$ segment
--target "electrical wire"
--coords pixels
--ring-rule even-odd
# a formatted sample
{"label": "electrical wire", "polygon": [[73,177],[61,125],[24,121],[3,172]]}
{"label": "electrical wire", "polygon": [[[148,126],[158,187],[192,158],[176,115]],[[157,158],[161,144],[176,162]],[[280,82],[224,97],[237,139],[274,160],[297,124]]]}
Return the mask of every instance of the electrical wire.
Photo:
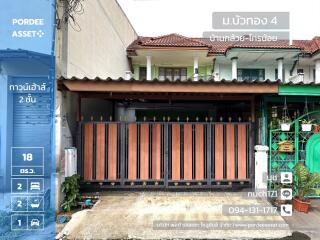
{"label": "electrical wire", "polygon": [[[82,15],[84,12],[83,1],[85,0],[62,0],[63,8],[64,8],[63,15],[60,20],[58,16],[57,22],[59,22],[62,20],[65,24],[69,24],[75,31],[81,31],[81,27],[80,26],[76,20],[76,15]],[[62,6],[58,6],[56,7],[60,7]]]}

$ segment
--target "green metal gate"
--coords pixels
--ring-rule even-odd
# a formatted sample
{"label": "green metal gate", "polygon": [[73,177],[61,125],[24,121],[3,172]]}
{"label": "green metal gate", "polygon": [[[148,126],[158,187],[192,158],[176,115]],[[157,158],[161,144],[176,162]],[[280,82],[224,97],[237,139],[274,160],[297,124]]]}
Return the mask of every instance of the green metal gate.
{"label": "green metal gate", "polygon": [[[320,119],[318,116],[313,123],[315,125],[310,132],[306,132],[302,131],[301,126],[301,121],[307,117],[315,117],[320,115],[320,111],[315,111],[304,115],[298,118],[291,123],[290,131],[285,132],[280,129],[271,129],[269,133],[269,175],[271,176],[279,172],[292,172],[295,165],[299,162],[305,163],[307,158],[307,143],[310,137],[311,137],[315,134],[320,134]],[[279,142],[283,141],[288,141],[294,144],[294,150],[292,153],[280,152],[279,149]],[[273,187],[269,185],[269,188],[273,188]]]}

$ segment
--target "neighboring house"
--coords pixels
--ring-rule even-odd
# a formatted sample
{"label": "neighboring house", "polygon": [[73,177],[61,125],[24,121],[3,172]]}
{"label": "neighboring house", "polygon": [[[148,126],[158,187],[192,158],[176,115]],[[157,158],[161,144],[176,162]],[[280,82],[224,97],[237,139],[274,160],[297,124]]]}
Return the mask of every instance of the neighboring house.
{"label": "neighboring house", "polygon": [[60,18],[60,24],[57,30],[56,52],[57,60],[57,75],[69,78],[73,76],[81,78],[86,77],[91,78],[100,77],[105,78],[109,77],[116,78],[120,76],[124,76],[125,72],[129,70],[129,64],[126,53],[126,48],[133,40],[137,38],[137,35],[131,24],[125,14],[116,0],[109,0],[107,1],[99,0],[81,2],[83,13],[79,14],[73,13],[74,19],[69,18],[69,24],[65,24],[66,10],[66,6],[58,2],[58,16]]}
{"label": "neighboring house", "polygon": [[[294,81],[314,82],[320,82],[320,79],[316,79],[316,65],[319,69],[319,56],[320,37],[316,37],[312,40],[301,40],[293,41],[293,45],[288,45],[287,41],[267,42],[263,43],[241,42],[211,42],[210,39],[193,38],[189,38],[176,34],[169,34],[169,35],[158,37],[140,37],[128,47],[128,56],[132,57],[132,62],[134,66],[134,76],[137,80],[145,78],[149,80],[156,78],[163,80],[166,78],[174,80],[179,79],[184,80],[188,78],[193,78],[196,80],[200,78],[204,80],[214,78],[215,81],[236,79],[239,80],[281,80],[284,82]],[[198,69],[198,76],[194,77],[195,69]],[[182,73],[178,72],[179,68],[182,69]],[[173,66],[176,70],[169,68]]]}
{"label": "neighboring house", "polygon": [[[254,173],[253,147],[257,144],[267,145],[270,124],[274,117],[280,118],[284,105],[288,104],[288,113],[292,118],[303,115],[306,104],[311,109],[319,109],[320,83],[320,50],[319,36],[311,40],[295,41],[291,45],[283,41],[269,43],[253,42],[212,42],[208,39],[186,37],[176,34],[157,37],[139,37],[128,46],[127,53],[132,75],[126,74],[125,78],[103,77],[94,78],[70,76],[60,78],[60,88],[80,95],[78,119],[81,119],[78,131],[78,171],[86,182],[93,183],[85,186],[110,187],[209,187],[253,186]],[[82,104],[89,100],[110,108],[84,112]]]}
{"label": "neighboring house", "polygon": [[[79,8],[83,9],[83,13],[79,14],[74,13],[74,19],[65,20],[68,16],[67,7],[64,2],[57,2],[57,14],[58,22],[56,34],[56,73],[57,79],[62,77],[67,78],[75,77],[82,78],[87,77],[91,78],[100,77],[104,78],[109,77],[117,78],[125,76],[126,71],[130,71],[130,63],[127,57],[126,50],[129,44],[137,38],[137,35],[118,3],[114,0],[102,1],[104,0],[97,0],[93,1],[81,1]],[[59,87],[57,92],[56,107],[56,159],[57,171],[63,180],[65,169],[65,148],[75,146],[79,119],[79,115],[77,112],[81,111],[83,115],[87,117],[100,115],[100,111],[112,111],[112,104],[108,101],[102,100],[82,99],[81,109],[78,109],[79,93],[67,91],[63,87]],[[55,192],[60,200],[60,188]]]}

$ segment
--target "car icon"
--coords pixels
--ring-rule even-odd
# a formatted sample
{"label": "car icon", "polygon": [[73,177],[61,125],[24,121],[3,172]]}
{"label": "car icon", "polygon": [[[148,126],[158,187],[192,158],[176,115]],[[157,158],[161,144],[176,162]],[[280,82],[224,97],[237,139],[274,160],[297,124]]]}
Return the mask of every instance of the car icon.
{"label": "car icon", "polygon": [[40,191],[41,190],[40,186],[40,182],[31,182],[30,185],[30,190],[39,190]]}
{"label": "car icon", "polygon": [[34,226],[40,226],[40,221],[37,219],[32,219],[30,223],[31,227]]}

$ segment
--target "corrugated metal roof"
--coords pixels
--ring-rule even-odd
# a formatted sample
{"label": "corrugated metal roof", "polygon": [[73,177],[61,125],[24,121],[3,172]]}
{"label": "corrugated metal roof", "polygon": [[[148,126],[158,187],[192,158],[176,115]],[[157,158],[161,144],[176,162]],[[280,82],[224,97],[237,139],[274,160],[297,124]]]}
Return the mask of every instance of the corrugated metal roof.
{"label": "corrugated metal roof", "polygon": [[218,81],[213,79],[213,78],[207,80],[205,79],[199,79],[196,81],[192,78],[187,78],[189,79],[185,80],[178,79],[174,81],[168,79],[162,80],[157,79],[159,78],[155,78],[151,80],[141,79],[136,79],[132,78],[128,80],[125,79],[121,77],[119,78],[102,78],[98,77],[94,78],[88,78],[86,77],[82,78],[78,78],[74,76],[70,78],[66,78],[62,77],[58,79],[61,81],[86,81],[109,82],[122,82],[129,83],[127,82],[142,83],[159,83],[182,84],[244,84],[242,83],[249,84],[268,84],[291,85],[301,85],[320,86],[320,83],[310,82],[307,83],[303,82],[283,82],[280,80],[272,80],[268,79],[260,80],[259,79],[253,80],[242,80],[232,79],[230,80],[226,79],[222,79]]}
{"label": "corrugated metal roof", "polygon": [[178,79],[174,81],[168,79],[162,80],[157,79],[159,78],[155,78],[151,80],[141,79],[136,79],[132,78],[129,80],[122,78],[121,77],[116,79],[110,78],[98,78],[100,77],[92,78],[86,78],[88,77],[80,78],[75,77],[67,78],[62,77],[58,80],[63,81],[93,81],[114,82],[125,82],[146,83],[170,83],[174,84],[177,83],[181,83],[186,84],[184,83],[195,84],[200,84],[204,83],[206,84],[210,83],[219,84],[228,84],[232,83],[235,84],[248,83],[252,84],[256,83],[260,84],[267,83],[269,84],[276,83],[276,84],[281,83],[281,80],[272,80],[268,79],[262,80],[240,80],[234,79],[230,80],[224,79],[217,81],[216,81],[212,78],[207,80],[203,79],[199,79],[196,81],[192,78],[187,78],[189,79],[185,80]]}
{"label": "corrugated metal roof", "polygon": [[0,58],[26,58],[31,56],[38,57],[47,58],[51,57],[50,55],[42,53],[32,51],[21,49],[0,49]]}

